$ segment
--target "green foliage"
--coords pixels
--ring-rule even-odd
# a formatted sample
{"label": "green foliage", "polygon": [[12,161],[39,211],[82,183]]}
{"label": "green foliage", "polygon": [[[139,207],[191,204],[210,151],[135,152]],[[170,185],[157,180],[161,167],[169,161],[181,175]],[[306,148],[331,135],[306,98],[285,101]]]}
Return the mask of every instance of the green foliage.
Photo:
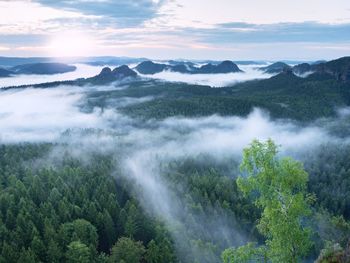
{"label": "green foliage", "polygon": [[32,249],[25,250],[27,249],[22,249],[19,255],[18,263],[19,262],[34,263],[38,262],[36,260],[35,254],[30,250]]}
{"label": "green foliage", "polygon": [[222,261],[225,263],[237,263],[254,262],[258,261],[259,262],[268,262],[266,253],[267,253],[265,247],[256,247],[256,244],[252,243],[247,243],[246,245],[236,248],[230,248],[225,250],[222,254]]}
{"label": "green foliage", "polygon": [[147,247],[147,251],[145,257],[146,261],[149,263],[156,263],[160,262],[160,248],[159,248],[154,240],[152,240],[148,243]]}
{"label": "green foliage", "polygon": [[334,214],[343,215],[346,220],[350,219],[350,145],[342,145],[326,144],[316,151],[308,152],[304,159],[306,160],[305,167],[310,175],[310,181],[308,187],[309,191],[317,194],[317,205],[327,209]]}
{"label": "green foliage", "polygon": [[145,249],[142,243],[142,242],[137,241],[133,241],[132,239],[125,237],[121,237],[113,247],[111,253],[111,255],[109,261],[111,263],[119,263],[123,262],[134,263],[139,263],[143,257],[144,253],[145,253]]}
{"label": "green foliage", "polygon": [[70,223],[68,223],[62,224],[59,230],[58,234],[60,238],[62,241],[63,246],[64,246],[74,241],[79,241],[83,243],[83,244],[87,244],[93,247],[97,247],[98,240],[98,236],[96,228],[89,222],[83,219],[78,219]]}
{"label": "green foliage", "polygon": [[66,256],[67,262],[74,263],[88,263],[92,262],[92,256],[90,251],[88,247],[84,244],[79,241],[73,241],[68,245],[68,249],[66,253]]}
{"label": "green foliage", "polygon": [[345,249],[342,247],[337,243],[329,243],[331,242],[327,243],[325,248],[321,251],[319,256],[315,262],[316,263],[346,263],[350,262],[350,243],[349,243],[347,248]]}
{"label": "green foliage", "polygon": [[324,248],[329,247],[331,243],[333,245],[338,244],[343,247],[346,247],[349,241],[350,233],[350,223],[345,220],[343,216],[335,216],[331,214],[327,211],[323,209],[318,210],[320,211],[315,212],[312,219],[312,223],[314,224],[314,228],[316,232],[315,235],[315,240],[316,250],[319,251]]}
{"label": "green foliage", "polygon": [[[306,255],[312,246],[310,239],[310,229],[304,226],[303,219],[311,214],[309,204],[312,199],[306,192],[308,176],[301,164],[289,158],[279,159],[276,157],[277,153],[277,146],[269,139],[265,144],[255,140],[243,153],[243,160],[241,166],[242,171],[248,172],[246,176],[237,178],[237,185],[245,194],[250,196],[255,199],[255,205],[262,209],[262,215],[258,225],[258,229],[266,238],[267,257],[273,262],[298,262],[300,258]],[[245,256],[249,255],[247,248],[241,250],[234,250],[239,254],[243,251]]]}

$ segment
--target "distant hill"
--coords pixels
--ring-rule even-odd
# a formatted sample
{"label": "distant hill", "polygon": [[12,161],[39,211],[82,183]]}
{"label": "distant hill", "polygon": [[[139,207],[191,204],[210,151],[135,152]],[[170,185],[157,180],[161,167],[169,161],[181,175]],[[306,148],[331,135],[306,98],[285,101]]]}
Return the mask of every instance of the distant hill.
{"label": "distant hill", "polygon": [[257,68],[260,70],[266,73],[271,74],[276,74],[280,73],[284,70],[289,68],[291,67],[287,64],[283,62],[276,62],[268,66],[264,67]]}
{"label": "distant hill", "polygon": [[325,63],[328,61],[324,60],[319,60],[315,61],[309,64],[316,64],[314,65],[318,64]]}
{"label": "distant hill", "polygon": [[302,63],[300,64],[299,64],[293,67],[293,69],[292,69],[294,73],[298,75],[302,75],[306,73],[312,72],[312,66],[310,64],[306,63]]}
{"label": "distant hill", "polygon": [[61,63],[32,63],[28,64],[18,65],[16,66],[8,69],[0,68],[0,77],[9,77],[15,75],[21,74],[28,75],[32,74],[41,75],[48,75],[65,73],[75,71],[76,67],[74,66]]}
{"label": "distant hill", "polygon": [[182,73],[187,74],[210,74],[231,73],[242,72],[236,64],[231,61],[226,60],[216,65],[209,63],[204,65],[200,67],[195,67],[195,64],[191,62],[187,62],[171,61],[167,64],[155,63],[151,61],[145,61],[136,66],[135,68],[139,73],[144,74],[150,74],[148,75],[159,73],[166,70],[174,72]]}
{"label": "distant hill", "polygon": [[143,74],[151,75],[162,72],[163,71],[168,67],[166,66],[168,65],[164,64],[155,63],[151,61],[144,61],[137,65],[135,69],[140,73]]}
{"label": "distant hill", "polygon": [[8,70],[1,68],[0,69],[0,77],[7,77],[11,76],[12,72]]}
{"label": "distant hill", "polygon": [[321,73],[328,74],[332,76],[337,80],[344,81],[350,81],[350,57],[343,57],[338,59],[327,62],[314,65],[312,67],[316,72]]}
{"label": "distant hill", "polygon": [[34,74],[47,75],[63,73],[71,72],[76,70],[76,67],[74,66],[61,63],[30,63],[32,64],[27,64],[15,66],[10,69],[13,73],[18,74]]}
{"label": "distant hill", "polygon": [[116,68],[112,70],[112,73],[118,78],[132,77],[136,77],[137,75],[137,74],[134,70],[130,69],[127,65],[123,65],[121,66]]}
{"label": "distant hill", "polygon": [[198,73],[210,74],[229,73],[242,72],[236,64],[231,61],[226,60],[217,65],[209,64],[211,63],[202,66],[199,68]]}
{"label": "distant hill", "polygon": [[101,72],[97,75],[91,78],[76,80],[81,84],[91,84],[98,85],[107,84],[115,81],[122,80],[126,78],[133,78],[137,77],[137,73],[126,65],[122,65],[122,66],[116,68],[112,70],[108,67],[103,68]]}
{"label": "distant hill", "polygon": [[13,67],[19,65],[35,63],[47,63],[54,60],[51,59],[53,58],[37,57],[31,57],[27,58],[17,57],[0,57],[0,66],[7,67]]}
{"label": "distant hill", "polygon": [[344,57],[330,61],[314,64],[310,64],[306,63],[300,64],[293,67],[293,71],[297,74],[303,74],[309,72],[313,72],[314,76],[322,77],[323,75],[323,78],[328,77],[334,78],[335,79],[339,81],[348,82],[350,81],[350,57]]}
{"label": "distant hill", "polygon": [[264,61],[248,61],[242,60],[240,61],[232,61],[236,64],[243,65],[265,65],[268,63]]}

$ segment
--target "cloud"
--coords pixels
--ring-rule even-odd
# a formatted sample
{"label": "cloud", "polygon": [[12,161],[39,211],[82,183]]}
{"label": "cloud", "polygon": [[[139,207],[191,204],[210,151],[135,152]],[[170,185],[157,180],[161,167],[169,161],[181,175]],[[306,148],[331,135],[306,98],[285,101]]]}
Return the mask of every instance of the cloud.
{"label": "cloud", "polygon": [[169,25],[180,25],[186,27],[193,27],[208,28],[213,25],[220,23],[228,23],[233,21],[238,22],[254,24],[298,23],[308,21],[312,21],[322,23],[327,23],[338,24],[350,22],[350,16],[349,12],[350,4],[347,0],[336,0],[331,2],[327,1],[311,0],[306,1],[300,0],[290,1],[268,0],[264,1],[256,0],[247,1],[243,0],[222,0],[218,3],[210,0],[194,0],[190,1],[184,0],[179,0],[170,2],[161,8],[170,15],[170,19],[167,21]]}
{"label": "cloud", "polygon": [[309,42],[316,43],[328,42],[331,38],[333,43],[350,41],[350,23],[344,24],[330,24],[310,22],[303,22],[301,23],[287,23],[265,24],[228,23],[218,24],[213,28],[206,28],[200,29],[192,28],[184,29],[184,34],[191,34],[197,37],[198,41],[205,43],[218,44],[232,43],[230,44],[245,43],[281,43],[286,42],[290,43],[295,42]]}
{"label": "cloud", "polygon": [[[286,54],[291,58],[295,56],[306,59],[332,58],[347,55],[345,49],[311,49],[306,46],[340,45],[345,46],[350,42],[349,34],[350,22],[347,1],[339,0],[337,4],[331,3],[316,3],[312,4],[315,0],[302,5],[302,9],[294,2],[282,4],[275,0],[270,0],[263,4],[258,1],[248,5],[245,1],[231,1],[223,0],[220,4],[205,0],[201,1],[166,0],[158,1],[145,0],[139,1],[116,1],[106,0],[94,1],[86,0],[74,1],[66,0],[62,1],[41,0],[37,1],[0,1],[0,10],[3,15],[0,19],[0,46],[5,46],[10,49],[0,51],[4,55],[41,56],[50,54],[47,47],[51,39],[71,30],[82,33],[94,39],[93,55],[119,55],[158,58],[177,58],[181,57],[207,59],[286,59]],[[282,56],[273,51],[278,43]],[[248,45],[256,47],[250,49],[247,55],[243,56]],[[295,49],[292,45],[299,45]]]}
{"label": "cloud", "polygon": [[34,34],[36,33],[28,34],[23,34],[25,33],[19,34],[6,34],[8,33],[7,31],[2,33],[0,43],[4,44],[9,45],[12,47],[30,45],[38,45],[38,43],[41,43],[46,40],[46,35],[42,34]]}
{"label": "cloud", "polygon": [[71,18],[84,17],[79,11],[75,12],[60,10],[41,5],[30,1],[13,0],[15,1],[0,1],[0,9],[1,11],[0,24],[14,24],[19,22],[24,23],[35,23],[39,21],[57,18]]}
{"label": "cloud", "polygon": [[104,127],[103,118],[104,114],[97,112],[97,111],[92,114],[86,114],[79,112],[75,105],[80,100],[82,96],[80,92],[72,92],[70,88],[66,87],[60,87],[60,89],[30,89],[0,92],[0,101],[3,106],[0,112],[0,123],[1,128],[0,135],[0,141],[5,142],[38,141],[51,141],[55,139],[57,135],[69,128],[80,127],[78,128],[99,127]]}
{"label": "cloud", "polygon": [[[82,33],[94,39],[93,55],[107,55],[116,54],[120,55],[172,59],[182,57],[204,59],[289,59],[296,55],[298,59],[307,59],[332,58],[346,55],[346,49],[311,49],[306,46],[322,46],[347,45],[350,41],[350,21],[348,1],[338,0],[334,3],[317,3],[313,0],[303,3],[303,9],[297,3],[281,3],[275,0],[262,3],[256,0],[249,4],[241,0],[237,2],[225,0],[219,3],[205,0],[179,1],[164,0],[158,1],[145,0],[139,1],[118,1],[102,0],[98,1],[82,0],[70,1],[37,0],[39,1],[0,1],[0,11],[6,15],[0,18],[0,45],[9,47],[9,50],[0,50],[3,55],[41,56],[50,55],[46,48],[49,40],[71,30]],[[281,50],[280,54],[274,54],[275,45]],[[247,53],[246,47],[252,47]]]}
{"label": "cloud", "polygon": [[62,19],[84,18],[85,16],[78,11],[77,12],[61,10],[45,6],[29,1],[22,1],[17,0],[13,1],[0,1],[0,9],[1,13],[0,20],[0,32],[10,34],[24,34],[32,32],[36,34],[40,31],[42,32],[50,28],[50,24],[47,23],[48,20],[61,18]]}
{"label": "cloud", "polygon": [[[28,142],[53,142],[59,140],[62,134],[66,131],[72,129],[87,129],[104,130],[123,133],[128,130],[133,121],[114,110],[113,107],[122,107],[133,104],[148,101],[154,98],[149,96],[138,98],[121,97],[111,101],[108,99],[105,100],[106,105],[114,105],[110,108],[106,107],[99,107],[93,108],[89,107],[86,97],[90,93],[122,90],[128,87],[128,82],[116,83],[118,82],[105,86],[86,86],[82,87],[76,86],[66,86],[62,85],[54,88],[32,88],[0,90],[0,103],[2,106],[0,110],[0,142],[5,143]],[[30,82],[35,82],[36,78],[30,81],[31,75],[24,77]]]}
{"label": "cloud", "polygon": [[102,23],[108,22],[108,18],[115,20],[118,27],[123,27],[136,26],[142,24],[146,20],[153,18],[158,15],[158,10],[161,5],[165,2],[164,0],[158,1],[146,0],[138,1],[120,0],[116,1],[104,0],[97,1],[77,0],[73,1],[67,0],[60,1],[50,0],[37,0],[35,1],[43,5],[52,7],[63,10],[75,11],[83,13],[87,15],[102,16],[106,21],[102,21]]}

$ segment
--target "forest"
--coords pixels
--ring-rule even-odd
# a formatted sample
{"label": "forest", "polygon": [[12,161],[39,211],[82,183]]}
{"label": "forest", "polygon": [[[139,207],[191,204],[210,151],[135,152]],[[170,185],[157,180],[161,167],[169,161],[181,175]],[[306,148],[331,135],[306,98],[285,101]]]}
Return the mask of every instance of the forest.
{"label": "forest", "polygon": [[[143,191],[131,187],[132,182],[114,171],[119,170],[113,156],[102,154],[91,154],[88,163],[65,152],[63,158],[44,159],[56,144],[37,144],[2,145],[0,149],[1,193],[0,197],[1,249],[1,262],[155,262],[220,262],[219,258],[223,250],[231,245],[230,238],[223,240],[210,221],[201,223],[214,229],[209,231],[200,227],[196,222],[206,220],[206,215],[211,214],[217,224],[224,220],[235,220],[228,224],[233,230],[239,228],[235,233],[235,239],[241,239],[240,245],[249,240],[261,244],[265,239],[255,226],[262,210],[236,186],[237,171],[228,175],[226,165],[218,165],[205,156],[174,161],[161,168],[162,173],[184,211],[181,219],[182,225],[172,225],[178,235],[182,236],[181,242],[175,245],[174,235],[169,232],[169,226],[161,219],[144,209],[138,200],[136,191]],[[306,257],[317,257],[321,250],[334,244],[345,249],[350,233],[348,191],[349,187],[348,146],[339,152],[329,151],[329,154],[321,149],[305,167],[310,175],[306,191],[316,196],[307,224],[312,230],[310,237],[311,246]],[[244,261],[229,261],[223,262],[246,262]],[[45,160],[45,165],[39,160]]]}

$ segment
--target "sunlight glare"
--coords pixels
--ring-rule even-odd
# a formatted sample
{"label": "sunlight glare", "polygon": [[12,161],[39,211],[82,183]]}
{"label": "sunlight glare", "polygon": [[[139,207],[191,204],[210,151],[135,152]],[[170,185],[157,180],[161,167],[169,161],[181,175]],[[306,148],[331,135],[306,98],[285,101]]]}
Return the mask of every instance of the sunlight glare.
{"label": "sunlight glare", "polygon": [[73,32],[75,33],[66,33],[53,37],[48,47],[51,56],[58,57],[69,57],[82,56],[86,56],[90,55],[93,48],[93,40],[89,36],[79,33]]}

